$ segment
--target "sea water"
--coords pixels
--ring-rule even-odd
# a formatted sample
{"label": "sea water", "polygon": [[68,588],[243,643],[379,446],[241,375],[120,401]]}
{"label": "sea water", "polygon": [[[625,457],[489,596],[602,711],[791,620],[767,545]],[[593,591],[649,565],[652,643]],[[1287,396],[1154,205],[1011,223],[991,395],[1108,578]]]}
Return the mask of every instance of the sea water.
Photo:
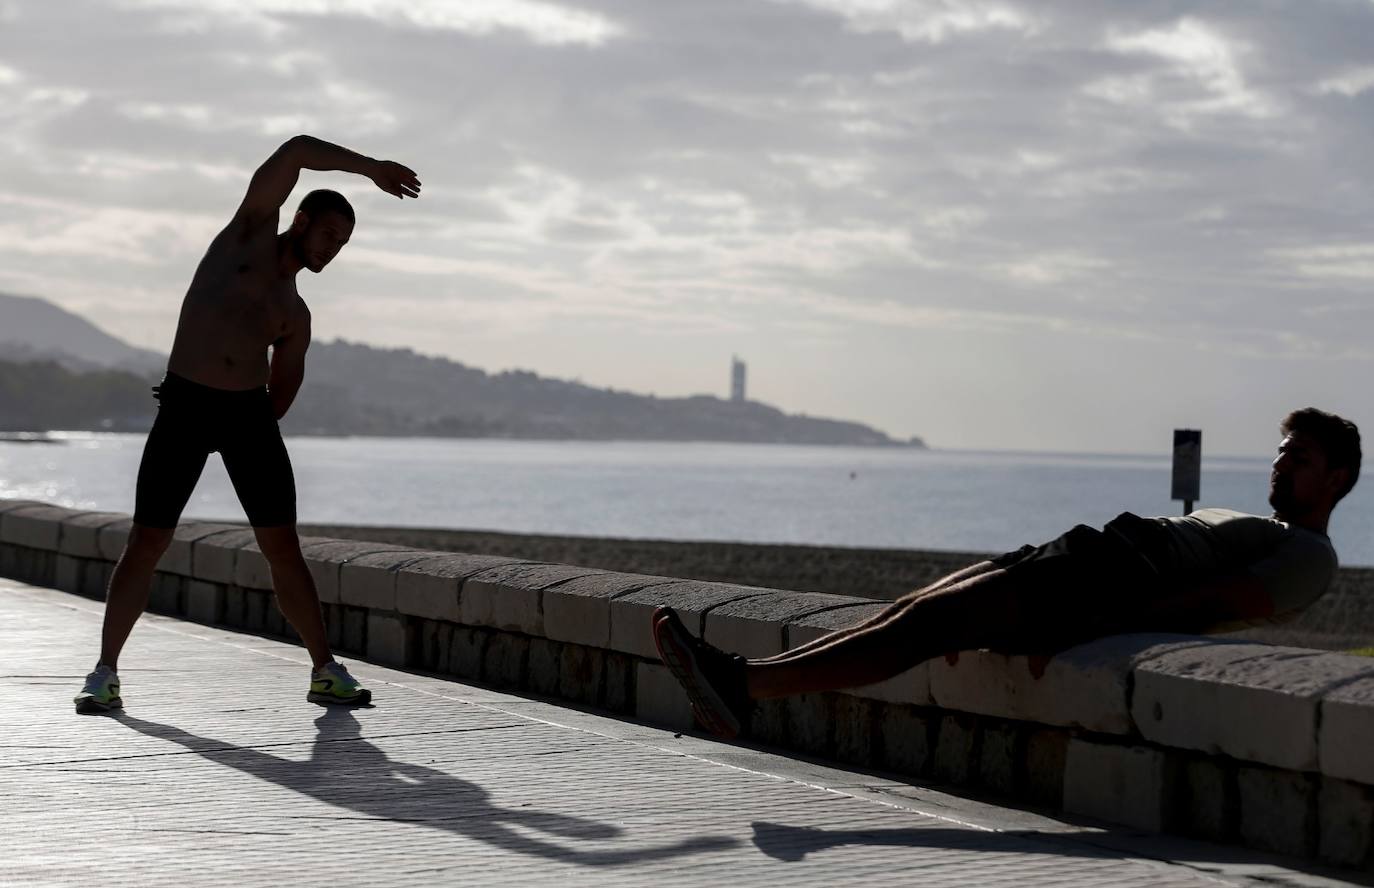
{"label": "sea water", "polygon": [[[1170,500],[1170,457],[960,451],[710,443],[574,442],[407,438],[300,438],[287,439],[296,472],[300,521],[682,540],[773,542],[869,547],[999,551],[1047,539],[1078,523],[1099,525],[1126,509],[1144,515],[1181,514],[1182,503]],[[38,499],[75,508],[131,512],[144,435],[58,433],[59,444],[0,442],[0,498]],[[1199,506],[1219,506],[1266,514],[1268,458],[1204,458]],[[1374,565],[1374,481],[1355,488],[1335,513],[1330,534],[1344,565]],[[244,520],[219,457],[212,455],[185,515],[191,518]]]}

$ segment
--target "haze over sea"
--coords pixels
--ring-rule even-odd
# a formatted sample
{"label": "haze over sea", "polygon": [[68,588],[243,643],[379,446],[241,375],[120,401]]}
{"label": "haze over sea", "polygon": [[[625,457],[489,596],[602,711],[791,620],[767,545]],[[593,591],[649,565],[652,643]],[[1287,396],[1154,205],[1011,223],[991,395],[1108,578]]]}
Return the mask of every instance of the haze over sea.
{"label": "haze over sea", "polygon": [[[428,527],[610,537],[787,543],[892,548],[998,551],[1051,538],[1076,523],[1101,524],[1124,509],[1144,515],[1180,514],[1182,503],[1170,501],[1170,458],[1164,446],[1160,456],[1083,455],[703,443],[579,442],[396,438],[302,438],[288,439],[297,478],[301,522]],[[36,499],[76,508],[130,512],[144,435],[59,433],[63,446],[0,442],[0,498]],[[1268,459],[1249,457],[1203,458],[1201,506],[1220,506],[1266,514]],[[1358,485],[1335,512],[1330,535],[1344,565],[1374,565],[1374,481]],[[186,517],[244,521],[220,460],[212,455]]]}

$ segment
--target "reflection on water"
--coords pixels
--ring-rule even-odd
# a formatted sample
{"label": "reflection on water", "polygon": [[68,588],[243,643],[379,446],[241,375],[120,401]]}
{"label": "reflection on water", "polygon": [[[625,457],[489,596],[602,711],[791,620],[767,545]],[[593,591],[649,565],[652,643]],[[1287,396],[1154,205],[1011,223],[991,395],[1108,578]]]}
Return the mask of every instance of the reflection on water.
{"label": "reflection on water", "polygon": [[[289,439],[295,465],[302,522],[442,527],[618,537],[808,543],[874,547],[1000,550],[1049,538],[1074,523],[1103,523],[1124,509],[1143,514],[1176,514],[1182,505],[1169,500],[1170,457],[1028,454],[690,443],[552,442],[435,439]],[[46,447],[0,441],[0,498],[33,498],[81,508],[130,512],[143,435],[57,434],[65,446]],[[1215,505],[1266,513],[1267,458],[1225,458],[1204,460],[1200,506]],[[1337,511],[1331,534],[1345,564],[1374,564],[1374,483],[1358,486]],[[241,513],[221,464],[212,458],[186,514],[194,517],[241,520]]]}

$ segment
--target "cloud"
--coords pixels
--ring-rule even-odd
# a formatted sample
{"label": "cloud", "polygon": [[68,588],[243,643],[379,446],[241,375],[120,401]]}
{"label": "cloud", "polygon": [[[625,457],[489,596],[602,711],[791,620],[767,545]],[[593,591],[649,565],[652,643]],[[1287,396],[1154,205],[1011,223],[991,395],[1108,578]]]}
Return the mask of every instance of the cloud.
{"label": "cloud", "polygon": [[624,29],[607,17],[582,10],[540,0],[464,0],[460,2],[445,0],[123,0],[126,7],[162,9],[254,20],[267,24],[272,32],[278,32],[284,20],[296,17],[346,16],[367,19],[389,25],[400,25],[423,29],[446,30],[481,36],[501,31],[514,31],[539,44],[596,46],[621,35]]}
{"label": "cloud", "polygon": [[1374,88],[1374,66],[1363,66],[1348,69],[1339,74],[1320,81],[1315,88],[1318,93],[1324,95],[1336,94],[1348,97],[1355,97]]}
{"label": "cloud", "polygon": [[1024,34],[1034,33],[1037,29],[1035,18],[1013,4],[983,0],[776,0],[776,2],[796,2],[815,9],[836,14],[845,19],[847,26],[860,33],[891,32],[898,34],[904,41],[940,44],[954,37],[992,30],[1004,30]]}
{"label": "cloud", "polygon": [[[1261,118],[1274,116],[1279,110],[1273,98],[1247,84],[1239,59],[1253,49],[1237,39],[1229,39],[1216,28],[1200,20],[1185,16],[1166,28],[1152,28],[1139,31],[1118,31],[1109,35],[1105,47],[1116,53],[1152,56],[1166,63],[1167,70],[1104,79],[1089,85],[1085,90],[1088,94],[1122,104],[1163,103],[1167,113],[1183,126],[1195,115],[1229,113]],[[1189,95],[1188,83],[1202,90],[1204,97]]]}

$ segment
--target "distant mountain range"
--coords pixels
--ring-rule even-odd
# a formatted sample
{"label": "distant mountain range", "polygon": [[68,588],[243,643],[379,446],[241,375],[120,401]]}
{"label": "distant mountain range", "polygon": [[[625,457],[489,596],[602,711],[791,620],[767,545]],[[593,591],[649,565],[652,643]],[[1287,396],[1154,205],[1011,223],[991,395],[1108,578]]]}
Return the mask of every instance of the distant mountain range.
{"label": "distant mountain range", "polygon": [[[326,435],[412,435],[538,439],[715,441],[925,447],[919,438],[901,442],[862,423],[787,414],[759,401],[732,402],[711,396],[661,398],[547,378],[521,370],[492,374],[443,358],[422,356],[408,349],[381,349],[340,340],[313,344],[308,355],[306,383],[282,426],[287,433]],[[0,430],[99,429],[139,430],[150,425],[156,407],[146,388],[165,369],[165,355],[128,345],[80,317],[40,299],[0,294]]]}

